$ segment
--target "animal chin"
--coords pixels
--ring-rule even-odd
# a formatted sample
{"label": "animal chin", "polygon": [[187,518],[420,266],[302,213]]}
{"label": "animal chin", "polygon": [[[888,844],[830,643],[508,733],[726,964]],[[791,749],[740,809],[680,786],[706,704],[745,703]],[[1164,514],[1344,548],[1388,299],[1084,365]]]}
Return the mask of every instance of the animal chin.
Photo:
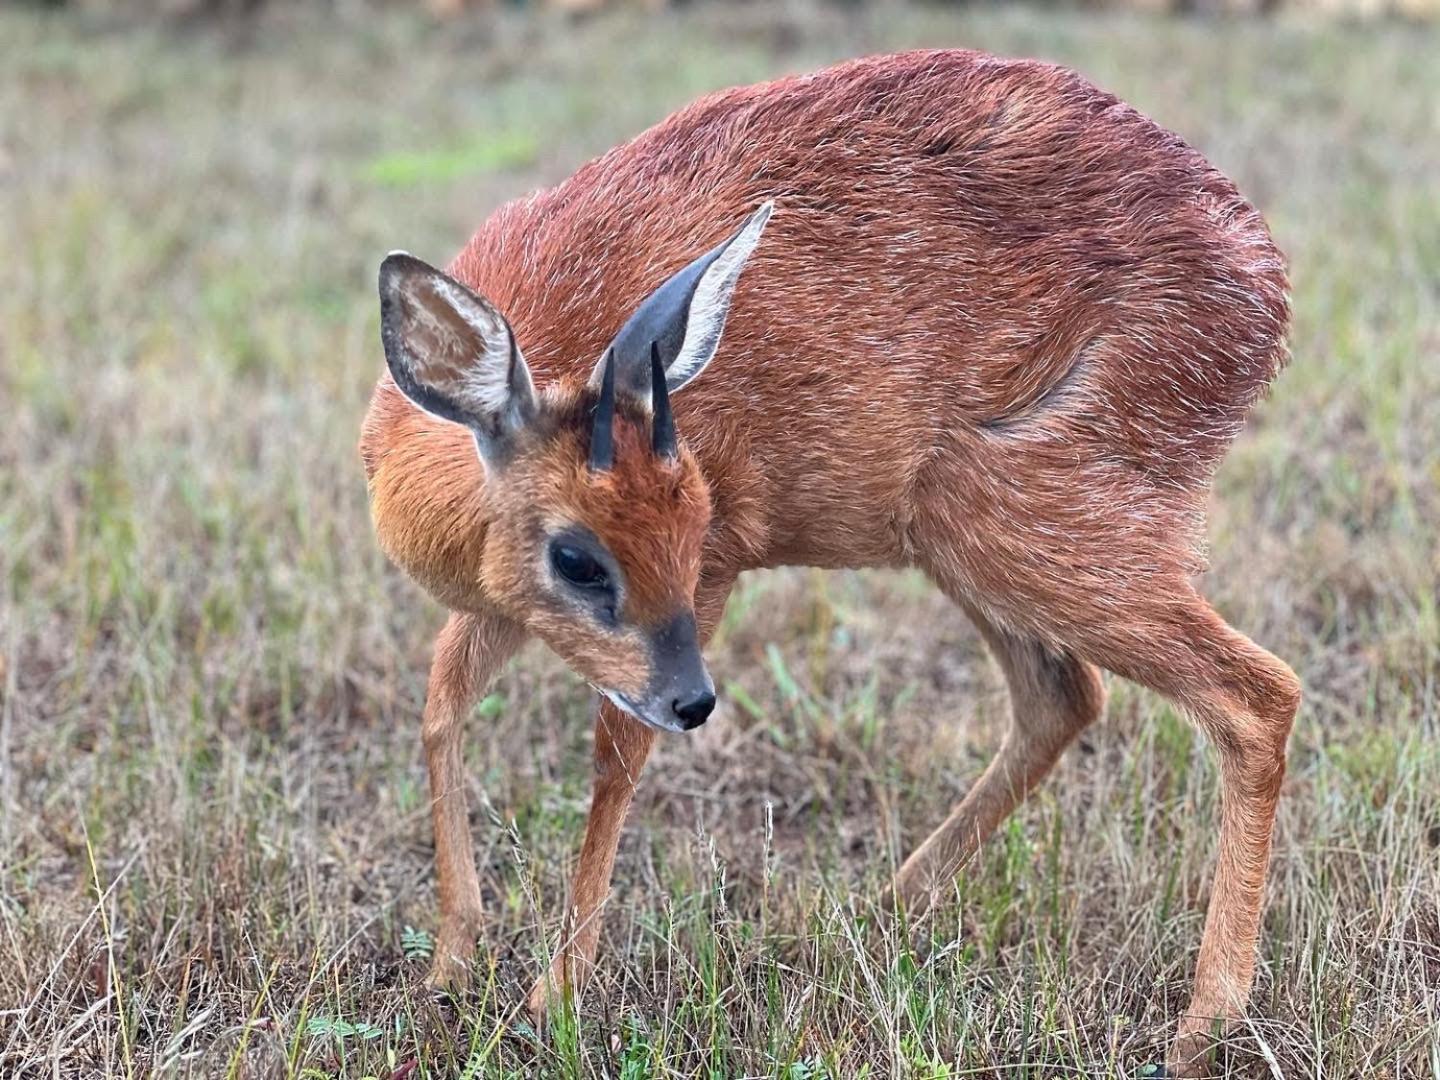
{"label": "animal chin", "polygon": [[635,703],[619,692],[597,687],[604,696],[623,712],[656,730],[670,732],[679,732],[683,730],[680,726],[656,721],[649,716]]}

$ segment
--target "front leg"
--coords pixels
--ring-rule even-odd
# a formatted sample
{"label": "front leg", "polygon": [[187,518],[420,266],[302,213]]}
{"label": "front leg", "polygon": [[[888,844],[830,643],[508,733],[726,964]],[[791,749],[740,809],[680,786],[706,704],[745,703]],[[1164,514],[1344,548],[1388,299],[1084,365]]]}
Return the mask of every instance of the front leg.
{"label": "front leg", "polygon": [[476,941],[483,924],[480,888],[473,854],[466,801],[462,738],[465,719],[479,696],[489,684],[499,667],[515,652],[525,635],[515,623],[498,616],[453,613],[436,639],[422,727],[430,784],[440,916],[440,929],[428,982],[441,989],[462,985],[468,978]]}
{"label": "front leg", "polygon": [[593,968],[601,924],[601,909],[607,896],[622,827],[656,734],[653,730],[606,701],[601,704],[595,730],[595,774],[594,791],[582,849],[572,885],[572,898],[564,924],[564,933],[549,972],[536,983],[528,998],[529,1011],[538,1018],[544,1013],[550,995],[560,990],[573,991],[584,986]]}
{"label": "front leg", "polygon": [[[601,925],[601,913],[608,891],[623,823],[655,738],[653,730],[607,701],[601,703],[595,730],[595,786],[583,844],[572,886],[572,897],[564,927],[564,935],[548,972],[537,981],[528,998],[528,1007],[534,1018],[542,1017],[553,994],[578,992],[593,972]],[[718,623],[735,578],[733,574],[703,576],[696,598],[696,619],[700,643],[707,643]]]}

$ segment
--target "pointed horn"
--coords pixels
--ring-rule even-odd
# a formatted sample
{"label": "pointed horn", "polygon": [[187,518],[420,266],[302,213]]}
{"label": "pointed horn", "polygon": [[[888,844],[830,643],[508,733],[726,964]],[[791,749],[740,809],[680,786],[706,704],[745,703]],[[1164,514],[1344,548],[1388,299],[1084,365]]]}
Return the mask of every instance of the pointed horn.
{"label": "pointed horn", "polygon": [[613,428],[615,397],[614,351],[610,349],[605,356],[600,396],[593,414],[589,465],[593,471],[607,471],[613,466]]}
{"label": "pointed horn", "polygon": [[678,453],[677,435],[670,403],[666,374],[660,358],[658,342],[651,342],[652,414],[652,448],[657,457],[674,460]]}
{"label": "pointed horn", "polygon": [[508,341],[508,350],[509,354],[508,361],[507,376],[513,374],[515,368],[519,357],[519,351],[513,330],[507,322],[505,325]]}

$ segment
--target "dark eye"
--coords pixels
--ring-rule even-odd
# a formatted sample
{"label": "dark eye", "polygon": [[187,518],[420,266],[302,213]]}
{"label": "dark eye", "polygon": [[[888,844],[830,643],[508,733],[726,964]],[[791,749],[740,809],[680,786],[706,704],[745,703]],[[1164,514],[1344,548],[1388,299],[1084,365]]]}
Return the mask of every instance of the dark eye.
{"label": "dark eye", "polygon": [[576,547],[561,544],[551,547],[551,561],[556,571],[562,579],[579,588],[594,589],[602,589],[609,587],[609,577],[603,566],[594,558],[586,552]]}

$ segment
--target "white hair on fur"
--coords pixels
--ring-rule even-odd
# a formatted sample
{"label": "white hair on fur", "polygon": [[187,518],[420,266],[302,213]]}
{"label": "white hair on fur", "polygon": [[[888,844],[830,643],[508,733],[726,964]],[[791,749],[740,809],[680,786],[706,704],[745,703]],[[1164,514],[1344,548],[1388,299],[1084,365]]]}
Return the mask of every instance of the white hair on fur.
{"label": "white hair on fur", "polygon": [[[471,293],[437,277],[428,282],[429,287],[458,314],[475,333],[483,348],[450,391],[458,404],[479,416],[502,413],[510,404],[516,392],[535,393],[529,371],[507,323],[493,307]],[[512,349],[516,363],[512,372]]]}
{"label": "white hair on fur", "polygon": [[667,380],[672,393],[700,374],[716,353],[728,314],[734,289],[740,273],[757,244],[774,208],[774,203],[767,200],[750,218],[737,236],[704,272],[692,296],[684,341],[675,359],[666,369]]}

